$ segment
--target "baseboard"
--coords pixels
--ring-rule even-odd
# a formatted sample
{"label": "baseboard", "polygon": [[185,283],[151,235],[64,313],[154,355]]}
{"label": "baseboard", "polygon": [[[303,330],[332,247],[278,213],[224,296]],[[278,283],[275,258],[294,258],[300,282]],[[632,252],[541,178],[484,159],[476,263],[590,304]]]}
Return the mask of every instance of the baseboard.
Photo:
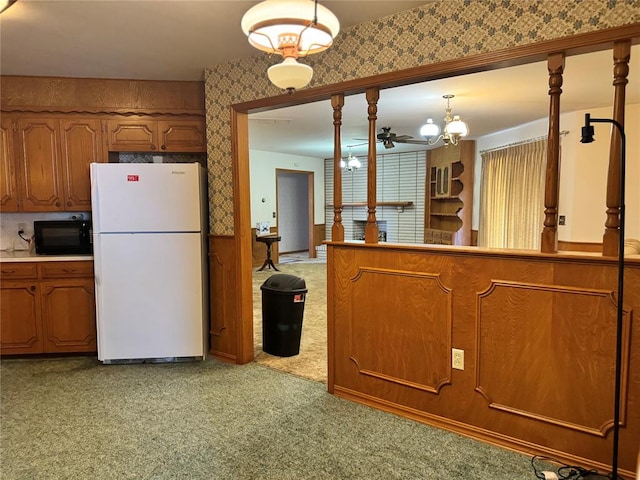
{"label": "baseboard", "polygon": [[[600,472],[607,472],[611,471],[611,466],[557,450],[467,424],[384,400],[343,387],[336,385],[330,385],[328,391],[336,396],[362,404],[434,427],[458,434],[492,445],[527,455],[542,455],[565,463],[569,465],[579,465],[589,469],[594,469]],[[634,479],[635,472],[629,470],[619,469],[619,474]]]}

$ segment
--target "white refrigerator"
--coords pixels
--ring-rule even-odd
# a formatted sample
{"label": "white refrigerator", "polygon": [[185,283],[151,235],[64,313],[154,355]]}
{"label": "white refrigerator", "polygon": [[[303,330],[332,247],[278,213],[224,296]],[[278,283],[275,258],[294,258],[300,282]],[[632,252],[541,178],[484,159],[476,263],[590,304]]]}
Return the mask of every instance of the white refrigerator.
{"label": "white refrigerator", "polygon": [[207,326],[206,247],[206,201],[204,168],[198,163],[173,164],[140,164],[92,163],[90,167],[92,208],[98,359],[104,363],[120,363],[136,361],[176,361],[204,359],[206,352]]}

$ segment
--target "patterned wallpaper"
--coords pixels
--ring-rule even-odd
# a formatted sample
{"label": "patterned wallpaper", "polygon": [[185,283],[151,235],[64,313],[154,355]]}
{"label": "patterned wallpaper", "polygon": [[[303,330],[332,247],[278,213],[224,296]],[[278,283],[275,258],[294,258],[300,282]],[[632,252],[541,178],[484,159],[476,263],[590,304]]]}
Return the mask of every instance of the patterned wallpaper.
{"label": "patterned wallpaper", "polygon": [[[315,71],[309,88],[468,56],[640,22],[640,0],[441,0],[341,31],[330,50],[304,59]],[[229,105],[281,94],[280,90],[268,82],[266,69],[279,59],[257,52],[257,56],[205,68],[205,93],[208,151],[209,192],[211,208],[210,225],[211,234],[232,235],[234,231],[234,219]]]}

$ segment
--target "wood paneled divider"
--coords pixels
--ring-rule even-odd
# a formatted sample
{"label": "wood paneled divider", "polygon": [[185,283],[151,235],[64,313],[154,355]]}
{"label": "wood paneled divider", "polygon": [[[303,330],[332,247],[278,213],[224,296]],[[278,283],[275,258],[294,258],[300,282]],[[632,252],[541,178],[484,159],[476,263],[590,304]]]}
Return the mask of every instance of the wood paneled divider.
{"label": "wood paneled divider", "polygon": [[[535,252],[492,251],[475,248],[328,243],[328,263],[329,391],[347,398],[469,436],[531,454],[542,454],[566,461],[607,470],[611,457],[613,417],[617,270],[615,262],[596,253],[547,255]],[[640,309],[640,257],[636,256],[627,261],[624,327],[622,421],[619,463],[628,475],[634,471],[640,438],[640,326],[632,324],[632,318]],[[451,348],[464,350],[464,370],[451,369]]]}
{"label": "wood paneled divider", "polygon": [[235,287],[237,282],[236,273],[236,257],[234,251],[234,244],[235,240],[233,236],[219,236],[209,235],[209,284],[210,294],[209,299],[210,317],[209,334],[210,338],[209,353],[221,360],[235,363],[239,362],[238,355],[238,327],[236,319],[238,315],[237,305],[239,301],[239,292]]}

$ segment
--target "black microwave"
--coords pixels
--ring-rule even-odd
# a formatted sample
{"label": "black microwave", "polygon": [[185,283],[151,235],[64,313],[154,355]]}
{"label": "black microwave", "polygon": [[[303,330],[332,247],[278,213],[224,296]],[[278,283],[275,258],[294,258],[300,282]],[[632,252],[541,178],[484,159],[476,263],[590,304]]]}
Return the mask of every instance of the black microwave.
{"label": "black microwave", "polygon": [[34,221],[35,251],[38,254],[58,255],[81,254],[89,254],[93,253],[92,233],[92,225],[90,221],[78,220],[53,220],[49,221]]}

